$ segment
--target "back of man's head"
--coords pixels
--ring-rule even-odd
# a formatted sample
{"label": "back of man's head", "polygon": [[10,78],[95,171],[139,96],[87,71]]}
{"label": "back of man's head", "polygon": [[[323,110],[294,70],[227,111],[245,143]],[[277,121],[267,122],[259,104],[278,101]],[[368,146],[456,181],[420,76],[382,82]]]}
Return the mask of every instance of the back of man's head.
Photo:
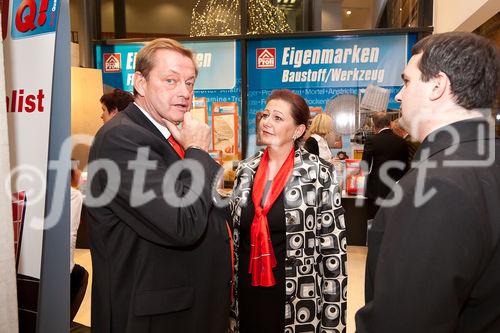
{"label": "back of man's head", "polygon": [[499,89],[500,73],[500,57],[498,47],[491,41],[476,34],[463,32],[450,32],[428,36],[416,43],[412,49],[412,55],[422,54],[418,67],[422,74],[421,79],[425,82],[434,77],[440,72],[445,73],[450,81],[450,87],[456,104],[466,109],[491,108],[494,103],[496,95]]}
{"label": "back of man's head", "polygon": [[390,127],[390,119],[386,112],[380,111],[380,112],[373,113],[372,118],[375,130],[378,131],[386,127]]}
{"label": "back of man's head", "polygon": [[390,126],[394,133],[403,138],[405,138],[408,134],[408,133],[401,125],[399,121],[400,121],[400,118],[391,121]]}
{"label": "back of man's head", "polygon": [[125,109],[128,105],[134,101],[133,95],[128,92],[124,91],[120,89],[116,88],[112,92],[104,94],[100,99],[100,102],[105,105],[109,113],[116,109],[119,112]]}

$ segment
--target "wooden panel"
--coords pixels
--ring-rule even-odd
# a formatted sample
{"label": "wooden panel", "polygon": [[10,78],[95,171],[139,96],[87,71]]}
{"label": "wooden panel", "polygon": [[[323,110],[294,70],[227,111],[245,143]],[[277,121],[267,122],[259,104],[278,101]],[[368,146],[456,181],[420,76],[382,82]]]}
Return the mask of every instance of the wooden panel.
{"label": "wooden panel", "polygon": [[[78,134],[85,134],[93,137],[102,125],[101,112],[102,114],[100,99],[103,94],[102,74],[101,70],[88,68],[72,67],[71,70],[71,133],[73,137]],[[86,167],[88,159],[89,145],[80,144],[75,147],[72,153],[72,157],[80,161],[79,167],[82,171]]]}

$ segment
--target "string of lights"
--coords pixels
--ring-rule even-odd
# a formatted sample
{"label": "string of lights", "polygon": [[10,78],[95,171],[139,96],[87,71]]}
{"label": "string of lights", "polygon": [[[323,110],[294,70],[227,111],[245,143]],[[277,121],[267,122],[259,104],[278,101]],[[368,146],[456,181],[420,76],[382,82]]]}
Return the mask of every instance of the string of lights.
{"label": "string of lights", "polygon": [[190,32],[190,36],[202,36],[225,35],[233,35],[240,34],[240,10],[239,1],[227,0],[214,0],[204,1],[198,0],[192,11],[192,19]]}
{"label": "string of lights", "polygon": [[249,23],[248,28],[248,34],[282,33],[287,32],[292,32],[287,22],[285,14],[276,6],[272,4],[269,0],[250,0],[248,3]]}
{"label": "string of lights", "polygon": [[[236,35],[241,33],[240,24],[241,18],[239,1],[225,0],[198,0],[192,11],[192,18],[190,36]],[[248,34],[255,34],[278,33],[291,32],[290,26],[288,25],[285,14],[268,0],[248,0]]]}

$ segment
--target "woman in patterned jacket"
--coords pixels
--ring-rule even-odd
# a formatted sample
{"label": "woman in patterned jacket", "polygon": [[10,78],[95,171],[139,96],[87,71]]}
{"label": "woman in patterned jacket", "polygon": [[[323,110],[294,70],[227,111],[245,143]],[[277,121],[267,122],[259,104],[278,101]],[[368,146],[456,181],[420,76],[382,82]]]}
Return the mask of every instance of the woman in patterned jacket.
{"label": "woman in patterned jacket", "polygon": [[346,256],[346,236],[341,197],[333,167],[319,160],[317,156],[298,148],[298,142],[303,136],[309,120],[309,108],[302,97],[288,90],[276,90],[267,98],[266,107],[258,127],[260,138],[266,148],[254,156],[241,162],[237,172],[231,205],[234,228],[236,287],[231,319],[231,331],[243,333],[345,332],[346,293],[347,289]]}

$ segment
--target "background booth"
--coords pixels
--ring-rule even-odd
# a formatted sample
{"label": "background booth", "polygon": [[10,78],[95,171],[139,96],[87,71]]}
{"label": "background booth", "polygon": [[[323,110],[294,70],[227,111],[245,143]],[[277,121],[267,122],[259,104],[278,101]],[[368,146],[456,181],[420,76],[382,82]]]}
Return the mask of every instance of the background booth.
{"label": "background booth", "polygon": [[[266,97],[275,89],[290,89],[304,97],[310,106],[311,116],[321,113],[329,114],[334,120],[333,130],[340,138],[331,148],[334,155],[339,151],[345,151],[350,157],[360,159],[363,145],[358,137],[371,113],[383,110],[400,109],[394,98],[402,85],[401,74],[408,59],[410,50],[417,38],[417,34],[427,31],[420,29],[392,30],[383,33],[371,31],[360,33],[308,33],[298,37],[291,34],[235,38],[223,37],[213,41],[206,38],[179,40],[195,52],[199,71],[194,93],[193,112],[196,118],[208,124],[212,130],[211,154],[224,168],[224,186],[228,191],[232,186],[238,161],[252,155],[262,148],[256,135],[260,112],[264,109]],[[136,53],[145,44],[135,42],[130,44],[110,43],[96,46],[96,65],[101,71],[105,91],[118,88],[131,92]],[[366,245],[366,206],[362,195],[350,195],[344,191],[343,200],[346,211],[348,245]],[[336,167],[341,185],[345,189],[348,176],[343,160]]]}

